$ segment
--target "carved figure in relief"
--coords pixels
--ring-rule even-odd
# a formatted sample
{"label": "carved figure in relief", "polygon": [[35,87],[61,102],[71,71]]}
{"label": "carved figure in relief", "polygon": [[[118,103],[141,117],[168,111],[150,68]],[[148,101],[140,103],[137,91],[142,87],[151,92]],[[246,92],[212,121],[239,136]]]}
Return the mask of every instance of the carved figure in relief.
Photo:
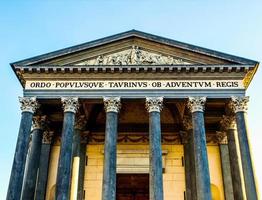
{"label": "carved figure in relief", "polygon": [[137,65],[141,64],[154,65],[164,65],[185,64],[191,64],[186,62],[181,59],[177,59],[171,56],[164,56],[160,54],[146,52],[146,51],[142,50],[137,46],[132,46],[131,50],[126,50],[122,52],[109,55],[101,55],[99,56],[95,59],[88,60],[78,64],[81,65],[81,64],[88,65],[93,65],[91,64],[100,65]]}
{"label": "carved figure in relief", "polygon": [[98,56],[96,60],[96,63],[94,64],[98,65],[102,65],[104,60],[103,56]]}

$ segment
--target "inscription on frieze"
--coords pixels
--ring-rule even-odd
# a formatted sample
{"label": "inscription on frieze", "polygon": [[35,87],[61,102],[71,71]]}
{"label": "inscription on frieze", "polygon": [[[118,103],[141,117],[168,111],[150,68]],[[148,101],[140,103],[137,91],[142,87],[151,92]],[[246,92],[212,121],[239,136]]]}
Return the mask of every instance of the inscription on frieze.
{"label": "inscription on frieze", "polygon": [[27,81],[25,87],[26,90],[116,90],[120,89],[135,90],[143,89],[147,90],[154,89],[164,90],[181,89],[244,89],[242,81],[238,80],[202,80],[204,81],[198,80],[161,80],[157,81],[149,80],[135,80],[129,81],[117,80],[111,81],[103,80],[105,81],[98,80],[100,81]]}

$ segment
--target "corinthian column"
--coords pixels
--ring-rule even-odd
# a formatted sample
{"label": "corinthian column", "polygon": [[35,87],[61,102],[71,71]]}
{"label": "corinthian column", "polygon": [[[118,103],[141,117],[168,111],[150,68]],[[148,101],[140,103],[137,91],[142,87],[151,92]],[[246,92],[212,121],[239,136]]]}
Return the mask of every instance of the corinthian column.
{"label": "corinthian column", "polygon": [[208,162],[206,143],[206,135],[205,131],[204,114],[203,116],[204,109],[204,105],[206,101],[206,97],[189,97],[188,106],[188,107],[192,114],[193,132],[194,153],[195,161],[196,179],[196,183],[197,199],[200,200],[211,200],[210,178]]}
{"label": "corinthian column", "polygon": [[12,167],[7,196],[6,200],[18,200],[20,199],[23,180],[25,166],[26,156],[28,149],[29,140],[30,136],[30,131],[32,123],[33,114],[36,110],[38,107],[38,105],[35,97],[25,97],[23,98],[19,98],[19,100],[21,104],[21,109],[22,113],[19,131],[18,136],[15,153]]}
{"label": "corinthian column", "polygon": [[23,200],[34,199],[35,193],[37,174],[39,165],[41,150],[42,139],[43,135],[43,131],[46,119],[46,116],[36,116],[34,117],[33,118],[33,126],[31,136],[31,145],[30,149],[28,153],[27,165],[23,184],[22,192],[22,196],[21,200]]}
{"label": "corinthian column", "polygon": [[58,170],[56,184],[56,199],[63,200],[68,200],[69,198],[70,184],[71,170],[72,150],[73,135],[74,131],[75,114],[79,106],[78,102],[78,98],[74,97],[69,97],[65,98],[61,99],[63,105],[64,111],[64,117],[62,133],[61,145],[60,152],[58,167]]}
{"label": "corinthian column", "polygon": [[118,117],[118,113],[120,109],[121,105],[120,101],[120,97],[104,97],[104,105],[106,113],[106,125],[105,134],[104,155],[103,181],[102,198],[104,200],[115,200],[116,198],[116,159],[117,139],[117,135]]}
{"label": "corinthian column", "polygon": [[[241,166],[239,157],[237,149],[238,144],[236,142],[236,126],[235,122],[234,117],[230,116],[223,116],[223,117],[220,123],[223,130],[227,131],[226,132],[228,143],[228,149],[229,157],[232,182],[234,199],[238,199],[241,200],[245,199],[245,197],[243,185],[243,181],[241,175]],[[222,163],[222,165],[224,160],[225,162],[226,156],[225,154],[222,158],[222,154],[221,153]],[[224,168],[223,166],[223,174],[227,172],[227,170],[224,170],[225,166]],[[224,178],[228,179],[228,175]],[[227,189],[227,187],[224,188]]]}
{"label": "corinthian column", "polygon": [[150,162],[150,200],[162,200],[163,198],[163,187],[162,166],[162,158],[161,137],[161,132],[160,113],[162,109],[163,103],[163,98],[161,97],[154,97],[150,98],[146,98],[146,106],[147,110],[149,113],[149,138],[150,152],[149,156]]}
{"label": "corinthian column", "polygon": [[231,105],[233,110],[235,113],[237,127],[240,150],[242,163],[245,186],[247,198],[248,199],[256,200],[258,197],[255,180],[252,161],[251,154],[250,146],[248,138],[248,134],[246,114],[247,110],[247,104],[249,100],[249,97],[232,97]]}

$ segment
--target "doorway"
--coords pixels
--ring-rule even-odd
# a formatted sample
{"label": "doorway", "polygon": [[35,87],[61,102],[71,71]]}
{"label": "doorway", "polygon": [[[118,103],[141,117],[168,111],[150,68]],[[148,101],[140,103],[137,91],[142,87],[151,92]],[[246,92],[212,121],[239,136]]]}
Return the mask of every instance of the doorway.
{"label": "doorway", "polygon": [[116,200],[149,200],[149,174],[117,174],[116,187]]}

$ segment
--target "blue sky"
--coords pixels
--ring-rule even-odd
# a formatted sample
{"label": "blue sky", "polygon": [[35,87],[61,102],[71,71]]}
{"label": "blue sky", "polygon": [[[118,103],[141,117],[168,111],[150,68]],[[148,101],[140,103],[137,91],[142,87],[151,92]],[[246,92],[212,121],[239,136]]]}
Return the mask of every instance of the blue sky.
{"label": "blue sky", "polygon": [[[181,41],[232,54],[260,61],[262,60],[261,50],[262,46],[262,1],[238,1],[234,0],[230,1],[223,0],[214,2],[205,0],[193,1],[194,0],[166,1],[133,0],[119,1],[63,0],[44,1],[36,0],[14,1],[2,0],[0,4],[0,87],[1,94],[0,103],[0,118],[1,122],[0,131],[1,135],[0,156],[1,161],[0,168],[0,199],[5,199],[15,147],[20,119],[20,112],[18,100],[18,96],[22,96],[22,89],[9,65],[9,63],[44,53],[96,39],[132,29],[135,29]],[[261,119],[262,108],[261,104],[262,100],[261,88],[262,84],[262,73],[260,68],[247,92],[251,97],[249,106],[248,119],[250,131],[250,136],[258,180],[262,185],[262,170],[262,159],[260,153],[262,149]]]}

